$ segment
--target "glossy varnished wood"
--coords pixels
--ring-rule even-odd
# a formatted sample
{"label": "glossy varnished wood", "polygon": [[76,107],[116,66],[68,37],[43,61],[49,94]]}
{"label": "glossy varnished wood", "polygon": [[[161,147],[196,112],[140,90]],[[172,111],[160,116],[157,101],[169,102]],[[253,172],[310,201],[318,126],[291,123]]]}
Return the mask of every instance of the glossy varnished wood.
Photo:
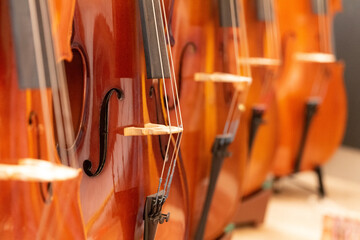
{"label": "glossy varnished wood", "polygon": [[[82,118],[74,146],[79,157],[80,165],[87,159],[92,163],[92,173],[97,169],[99,162],[100,147],[99,137],[100,113],[104,97],[110,89],[116,88],[122,91],[122,96],[119,100],[114,94],[110,97],[108,109],[108,139],[106,151],[107,155],[103,169],[99,175],[92,177],[84,175],[81,185],[81,200],[87,236],[94,239],[140,239],[143,234],[143,213],[146,196],[156,193],[163,160],[161,153],[164,149],[163,140],[158,136],[145,135],[141,136],[124,136],[124,128],[133,127],[143,127],[146,123],[164,124],[157,114],[161,112],[159,100],[158,80],[146,79],[146,72],[138,1],[127,1],[79,0],[76,5],[72,47],[81,53],[85,68]],[[170,221],[158,227],[157,238],[161,239],[169,237],[183,239],[187,237],[187,198],[184,175],[180,160],[174,176],[169,197],[164,205],[163,212],[170,212]]]}

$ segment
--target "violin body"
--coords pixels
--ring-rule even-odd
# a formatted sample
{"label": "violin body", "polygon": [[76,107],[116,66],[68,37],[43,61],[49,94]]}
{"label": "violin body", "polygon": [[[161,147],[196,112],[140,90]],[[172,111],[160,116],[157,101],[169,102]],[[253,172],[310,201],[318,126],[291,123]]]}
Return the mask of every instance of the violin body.
{"label": "violin body", "polygon": [[[280,0],[278,3],[281,36],[286,50],[284,67],[280,78],[276,86],[279,115],[279,146],[277,150],[273,171],[276,176],[290,175],[294,171],[296,163],[295,159],[301,159],[297,171],[311,170],[325,163],[341,143],[346,123],[346,98],[343,80],[343,63],[335,61],[323,61],[318,59],[302,60],[296,59],[297,53],[322,53],[331,55],[332,51],[330,41],[323,44],[321,30],[328,33],[331,28],[331,20],[336,11],[342,10],[340,1],[334,0],[328,1],[327,12],[324,17],[327,21],[323,29],[319,29],[319,17],[315,14],[310,1],[298,1],[292,5]],[[307,104],[311,104],[315,101],[317,109],[311,120],[306,134],[306,118]],[[302,139],[304,142],[302,151]],[[330,39],[331,35],[326,35]]]}
{"label": "violin body", "polygon": [[[276,100],[275,83],[278,73],[279,64],[280,59],[269,58],[266,47],[268,43],[266,34],[268,29],[266,25],[265,21],[274,21],[276,13],[272,12],[271,19],[259,19],[258,12],[263,6],[257,5],[258,1],[248,0],[244,2],[249,50],[250,57],[253,61],[251,68],[252,77],[253,81],[250,87],[246,102],[246,109],[244,113],[244,119],[243,123],[246,127],[244,128],[247,133],[247,141],[249,146],[248,163],[242,192],[244,197],[249,195],[261,189],[262,186],[271,169],[277,146],[278,118]],[[265,64],[266,61],[275,63],[272,64]],[[264,11],[270,11],[274,9],[266,9]]]}
{"label": "violin body", "polygon": [[[45,118],[53,119],[52,92],[50,88],[44,89],[34,86],[28,88],[26,80],[31,79],[34,73],[29,70],[25,80],[19,72],[27,70],[20,69],[23,65],[19,64],[22,60],[16,54],[17,46],[13,28],[20,27],[13,22],[14,18],[30,21],[25,14],[21,16],[11,16],[10,11],[24,10],[24,5],[19,7],[21,1],[12,2],[8,1],[0,1],[0,26],[1,30],[0,47],[0,56],[2,60],[0,64],[0,135],[3,139],[0,145],[0,164],[1,178],[0,183],[2,191],[0,198],[1,205],[0,234],[4,239],[45,239],[49,238],[60,239],[66,238],[73,239],[85,239],[85,234],[79,202],[79,189],[81,174],[78,170],[59,165],[60,159],[56,152],[54,127],[51,123],[47,125]],[[72,12],[68,7],[75,2],[69,1],[63,1],[63,8],[67,11],[69,19],[59,19],[59,26],[68,25],[68,20],[71,26]],[[71,176],[63,175],[61,179],[55,177],[56,169],[62,169]],[[31,67],[35,68],[38,66],[33,62],[24,62]],[[70,31],[65,26],[58,34]],[[59,61],[65,58],[61,53],[55,61]],[[54,18],[50,18],[50,26],[54,25]],[[47,176],[38,176],[45,172]],[[22,52],[25,59],[27,54]],[[32,47],[29,43],[28,50]],[[35,85],[38,79],[34,79]],[[56,11],[57,7],[51,10]]]}
{"label": "violin body", "polygon": [[[304,117],[306,97],[310,96],[311,88],[296,88],[296,86],[311,86],[314,82],[313,71],[317,71],[324,68],[327,85],[326,93],[318,110],[312,121],[307,138],[302,160],[301,171],[310,170],[325,163],[331,156],[341,143],[345,128],[346,118],[346,95],[343,80],[343,65],[340,61],[326,66],[313,65],[301,63],[293,64],[294,69],[284,70],[284,74],[289,74],[292,84],[284,84],[279,87],[278,101],[279,103],[279,122],[282,127],[279,133],[280,145],[277,151],[274,169],[275,176],[284,176],[292,173],[294,168],[294,160],[300,145],[300,141],[304,127]],[[291,132],[284,129],[293,129]],[[298,106],[297,111],[295,107]]]}
{"label": "violin body", "polygon": [[[163,120],[161,116],[159,82],[146,79],[146,72],[138,1],[114,1],[92,0],[80,0],[76,3],[72,47],[75,56],[72,62],[67,65],[67,72],[73,116],[74,127],[77,133],[74,147],[85,172],[81,185],[80,196],[87,236],[94,239],[140,239],[143,234],[143,221],[145,197],[156,192],[163,163],[164,141],[158,136],[124,136],[124,128],[131,126],[139,127],[149,122],[156,123]],[[183,240],[187,236],[187,197],[184,173],[180,162],[176,168],[171,191],[163,210],[171,212],[170,221],[158,227],[157,238],[162,239],[170,235]]]}
{"label": "violin body", "polygon": [[[35,238],[44,239],[86,239],[79,203],[79,193],[81,174],[79,170],[77,170],[43,161],[26,159],[16,165],[14,164],[8,165],[0,164],[0,170],[2,174],[0,185],[2,189],[2,193],[0,196],[0,205],[1,221],[0,233],[3,239],[31,239]],[[40,191],[40,184],[46,185],[51,180],[51,194],[47,193]],[[44,171],[53,171],[51,178],[46,172],[44,177]],[[58,173],[55,178],[54,171]],[[64,174],[59,178],[59,173]]]}
{"label": "violin body", "polygon": [[[211,160],[213,155],[212,149],[216,136],[221,133],[225,125],[227,115],[230,110],[231,99],[234,89],[231,83],[226,83],[206,81],[197,81],[195,75],[199,73],[230,72],[234,69],[229,64],[230,60],[226,56],[225,45],[230,44],[226,47],[231,49],[234,37],[230,28],[220,30],[219,21],[219,10],[218,1],[212,1],[205,5],[202,1],[187,0],[175,1],[173,21],[172,25],[175,39],[175,44],[173,48],[175,66],[178,73],[177,78],[184,125],[183,140],[181,147],[181,154],[186,172],[189,189],[190,209],[190,237],[194,238],[198,228],[210,179]],[[226,225],[230,222],[237,204],[240,198],[240,189],[246,161],[246,148],[245,135],[237,134],[233,142],[229,147],[230,157],[225,158],[218,177],[207,220],[204,239],[213,239],[222,234]],[[229,43],[224,41],[224,36],[229,39]]]}
{"label": "violin body", "polygon": [[[262,122],[257,131],[255,137],[253,144],[249,152],[249,162],[246,167],[246,171],[242,194],[243,197],[247,196],[261,189],[272,167],[277,147],[278,135],[277,137],[278,123],[278,117],[277,113],[278,107],[276,104],[275,99],[270,99],[265,103],[261,103],[258,98],[263,86],[262,81],[267,73],[268,70],[257,67],[252,67],[252,72],[253,82],[250,88],[246,106],[246,111],[244,114],[244,124],[246,124],[247,137],[248,143],[250,140],[251,128],[251,124],[253,121],[253,117],[258,110],[261,111],[265,110],[262,117]],[[275,92],[273,92],[271,98],[275,98]]]}

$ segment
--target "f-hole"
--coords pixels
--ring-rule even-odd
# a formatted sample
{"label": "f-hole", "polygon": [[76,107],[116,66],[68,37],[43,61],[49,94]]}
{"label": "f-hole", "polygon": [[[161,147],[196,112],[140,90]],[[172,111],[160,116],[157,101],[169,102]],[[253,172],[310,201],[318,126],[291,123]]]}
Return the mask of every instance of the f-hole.
{"label": "f-hole", "polygon": [[[37,159],[41,159],[41,149],[40,140],[39,125],[39,121],[37,113],[33,111],[31,111],[29,115],[28,122],[29,126],[31,126],[34,130],[35,137],[36,141],[35,145],[36,149],[36,153],[34,154]],[[44,183],[39,182],[39,186],[40,194],[42,199],[45,204],[49,204],[52,200],[53,197],[52,182],[46,183],[46,189],[44,189]]]}
{"label": "f-hole", "polygon": [[87,100],[86,98],[88,94],[87,90],[88,86],[87,79],[88,74],[87,71],[87,65],[88,65],[82,50],[76,46],[72,48],[73,57],[71,61],[72,62],[64,61],[64,63],[69,95],[71,113],[74,132],[77,140],[81,134],[82,130],[82,122],[84,122],[84,112],[86,108],[85,103],[86,105]]}
{"label": "f-hole", "polygon": [[[181,94],[181,89],[182,84],[183,72],[182,73],[184,62],[185,54],[187,51],[187,50],[191,48],[195,54],[196,50],[197,52],[197,48],[194,42],[188,42],[183,48],[181,52],[180,59],[179,68],[178,81],[177,85],[178,95],[180,98]],[[172,101],[174,102],[172,106],[169,106],[170,111],[171,110],[175,109],[175,107],[179,104],[177,98]]]}
{"label": "f-hole", "polygon": [[[45,204],[50,204],[53,198],[53,185],[50,181],[49,183],[46,183],[46,188],[44,191],[44,183],[39,183],[40,192],[41,196],[42,199]],[[46,191],[47,193],[44,192]]]}
{"label": "f-hole", "polygon": [[98,167],[95,172],[92,172],[92,162],[89,160],[85,160],[83,163],[83,168],[85,173],[90,177],[94,177],[100,174],[102,171],[104,167],[106,160],[107,153],[108,135],[108,126],[109,110],[108,108],[110,99],[113,93],[117,93],[116,94],[118,100],[122,100],[124,96],[123,91],[117,88],[111,88],[106,94],[104,98],[101,106],[100,119],[100,126],[99,131],[100,131],[99,135],[100,139],[100,151],[99,162]]}

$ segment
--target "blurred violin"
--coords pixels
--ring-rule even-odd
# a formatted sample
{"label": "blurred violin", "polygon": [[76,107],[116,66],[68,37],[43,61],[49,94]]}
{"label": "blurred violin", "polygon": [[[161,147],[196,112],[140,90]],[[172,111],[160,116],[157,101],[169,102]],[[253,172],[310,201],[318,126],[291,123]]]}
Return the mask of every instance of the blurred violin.
{"label": "blurred violin", "polygon": [[[0,135],[2,139],[0,146],[0,183],[2,191],[0,198],[0,235],[7,239],[38,239],[56,238],[85,239],[85,233],[79,203],[79,187],[81,175],[77,168],[75,154],[71,152],[57,151],[68,147],[69,141],[73,136],[69,130],[70,123],[66,83],[64,77],[61,60],[71,58],[71,53],[67,52],[66,47],[70,43],[57,38],[70,33],[74,1],[49,1],[44,0],[32,1],[23,0],[13,1],[0,1],[0,27],[1,31],[0,46],[0,77],[1,81],[0,90]],[[58,165],[63,163],[73,168]],[[58,29],[55,33],[52,28]]]}
{"label": "blurred violin", "polygon": [[[217,1],[211,1],[205,4],[201,1],[184,0],[174,2],[173,31],[175,44],[173,48],[175,65],[178,71],[178,84],[184,124],[183,143],[181,147],[181,153],[188,179],[190,206],[190,237],[197,239],[213,239],[221,235],[234,214],[234,210],[240,198],[240,187],[242,180],[247,151],[245,136],[238,127],[241,119],[248,87],[251,81],[250,68],[248,64],[241,62],[241,58],[247,58],[247,46],[245,34],[245,24],[241,7],[242,1],[225,0]],[[170,98],[170,102],[176,107],[177,102]]]}
{"label": "blurred violin", "polygon": [[[168,95],[176,99],[176,84],[171,55],[169,48],[170,44],[166,13],[163,1],[154,0],[127,1],[80,0],[76,2],[72,42],[73,61],[66,64],[66,69],[73,120],[76,137],[72,146],[78,155],[80,164],[85,174],[81,183],[80,195],[87,236],[93,239],[140,239],[154,239],[155,235],[160,239],[169,237],[182,239],[187,238],[187,200],[188,202],[186,179],[178,153],[182,130],[181,112],[178,105],[171,116],[167,96]],[[157,229],[158,223],[166,223],[161,226]]]}
{"label": "blurred violin", "polygon": [[332,21],[334,14],[341,9],[341,0],[315,0],[297,1],[288,5],[288,1],[278,0],[280,31],[283,42],[286,46],[284,65],[281,77],[277,83],[277,100],[279,115],[279,145],[276,155],[275,164],[273,169],[275,176],[281,176],[304,170],[315,170],[319,178],[320,195],[324,193],[320,166],[326,162],[341,143],[344,131],[346,119],[346,98],[343,80],[343,64],[337,61],[333,46]]}
{"label": "blurred violin", "polygon": [[249,154],[248,153],[249,163],[246,170],[246,177],[244,181],[243,192],[243,196],[247,196],[261,190],[262,186],[272,167],[274,156],[277,146],[277,140],[278,122],[277,117],[276,94],[274,90],[276,80],[281,63],[280,48],[280,39],[278,25],[276,5],[276,1],[272,0],[244,0],[245,17],[249,47],[249,58],[242,61],[248,61],[251,67],[253,81],[250,87],[248,97],[246,103],[246,110],[244,113],[245,122],[241,123],[247,125]]}

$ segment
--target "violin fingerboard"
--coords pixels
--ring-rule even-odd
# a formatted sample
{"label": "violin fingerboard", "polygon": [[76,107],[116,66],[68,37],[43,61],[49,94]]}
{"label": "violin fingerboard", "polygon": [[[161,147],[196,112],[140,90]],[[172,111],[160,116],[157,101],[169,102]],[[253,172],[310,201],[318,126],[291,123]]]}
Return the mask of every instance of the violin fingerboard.
{"label": "violin fingerboard", "polygon": [[153,79],[170,78],[170,70],[169,59],[165,37],[164,24],[159,0],[139,0],[140,6],[140,11],[142,30],[143,40],[145,55],[146,66],[147,76],[148,79]]}
{"label": "violin fingerboard", "polygon": [[311,0],[312,8],[314,14],[321,15],[326,15],[328,12],[328,0]]}
{"label": "violin fingerboard", "polygon": [[219,0],[219,6],[220,26],[223,27],[239,27],[239,21],[238,8],[237,1],[235,0]]}
{"label": "violin fingerboard", "polygon": [[[39,88],[39,76],[41,75],[45,77],[46,87],[50,86],[49,64],[51,63],[47,56],[45,46],[45,34],[50,34],[51,39],[51,29],[44,29],[43,21],[48,21],[50,27],[50,20],[41,18],[40,1],[30,0],[17,0],[15,1],[9,1],[10,5],[10,12],[13,38],[15,50],[16,62],[19,85],[20,89],[35,89]],[[38,68],[40,63],[36,56],[35,44],[39,45],[41,49],[41,53],[37,52],[42,58],[42,67]],[[31,16],[31,9],[34,11],[33,18]],[[31,8],[30,8],[30,4],[34,4],[35,8]],[[43,69],[41,74],[38,69]],[[39,43],[35,43],[36,39],[38,39]],[[38,30],[34,31],[34,28],[38,28]],[[45,0],[43,3],[47,4]]]}
{"label": "violin fingerboard", "polygon": [[274,14],[273,1],[271,0],[256,0],[257,17],[259,21],[269,22],[273,22],[274,18]]}

